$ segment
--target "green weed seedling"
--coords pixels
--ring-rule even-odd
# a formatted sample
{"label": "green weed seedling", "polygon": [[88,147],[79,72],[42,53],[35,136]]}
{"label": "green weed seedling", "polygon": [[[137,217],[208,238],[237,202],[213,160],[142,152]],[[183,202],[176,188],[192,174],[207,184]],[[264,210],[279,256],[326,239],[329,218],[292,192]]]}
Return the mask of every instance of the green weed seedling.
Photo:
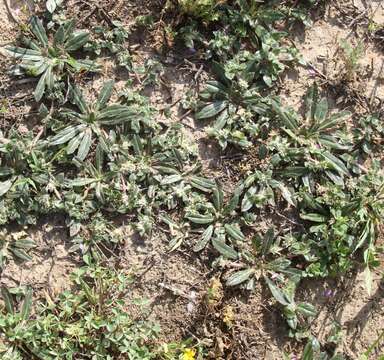
{"label": "green weed seedling", "polygon": [[20,312],[15,312],[16,305],[10,292],[4,286],[1,291],[5,306],[0,316],[0,333],[4,336],[1,344],[0,351],[2,358],[13,356],[13,360],[32,356],[43,360],[58,359],[91,358],[100,360],[105,359],[111,360],[121,357],[128,357],[135,360],[147,360],[156,358],[156,348],[152,343],[159,331],[158,326],[146,321],[133,321],[126,309],[128,305],[125,300],[130,281],[125,274],[98,266],[80,268],[73,275],[73,291],[63,291],[55,302],[48,296],[46,302],[40,302],[40,306],[32,306],[32,290],[28,288]]}
{"label": "green weed seedling", "polygon": [[9,233],[4,229],[0,231],[0,269],[4,269],[6,263],[9,258],[12,258],[19,261],[29,261],[33,258],[28,254],[31,249],[35,247],[35,244],[33,240],[28,238],[26,232],[17,232]]}
{"label": "green weed seedling", "polygon": [[[245,148],[251,146],[251,140],[257,136],[260,130],[260,125],[264,122],[268,121],[268,98],[263,98],[260,94],[260,88],[254,84],[256,62],[253,60],[249,60],[237,75],[229,78],[226,73],[225,69],[219,63],[214,63],[212,68],[216,75],[217,80],[211,80],[207,82],[205,90],[200,95],[201,101],[199,109],[196,115],[196,119],[200,120],[209,119],[215,119],[215,123],[206,131],[209,135],[215,138],[224,150],[228,144],[233,144]],[[259,124],[254,120],[259,119]]]}
{"label": "green weed seedling", "polygon": [[70,86],[70,93],[73,104],[77,106],[78,111],[68,109],[62,110],[60,114],[64,117],[69,120],[69,125],[58,131],[56,135],[51,138],[50,143],[51,146],[58,146],[66,144],[66,154],[71,155],[77,151],[76,157],[79,161],[83,161],[87,157],[92,146],[96,139],[104,151],[108,153],[110,148],[104,127],[122,124],[129,122],[132,128],[138,131],[140,128],[141,114],[136,113],[133,109],[125,105],[117,104],[107,105],[112,94],[114,82],[109,80],[102,88],[98,97],[97,101],[91,104],[87,104],[81,91],[75,86]]}
{"label": "green weed seedling", "polygon": [[98,71],[99,67],[94,61],[88,60],[75,59],[72,55],[81,48],[88,42],[89,36],[88,32],[84,31],[75,31],[75,25],[74,21],[69,21],[60,26],[55,33],[51,40],[48,36],[41,20],[34,16],[30,22],[31,37],[22,36],[22,42],[27,47],[18,47],[12,46],[6,47],[6,51],[21,62],[12,68],[12,74],[17,75],[25,75],[39,78],[34,94],[36,101],[40,101],[44,94],[46,88],[51,91],[65,72]]}
{"label": "green weed seedling", "polygon": [[360,66],[360,61],[365,51],[363,43],[360,43],[355,47],[345,40],[340,41],[340,46],[342,50],[342,58],[345,65],[345,73],[348,80],[350,81],[356,78],[356,73]]}

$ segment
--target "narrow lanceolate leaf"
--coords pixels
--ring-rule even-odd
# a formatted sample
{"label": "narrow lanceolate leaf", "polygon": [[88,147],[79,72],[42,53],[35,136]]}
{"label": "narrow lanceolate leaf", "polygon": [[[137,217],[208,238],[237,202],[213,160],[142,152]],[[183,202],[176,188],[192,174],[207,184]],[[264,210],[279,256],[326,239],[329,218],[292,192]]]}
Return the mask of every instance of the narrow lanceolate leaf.
{"label": "narrow lanceolate leaf", "polygon": [[294,194],[290,191],[288,187],[286,187],[283,183],[279,183],[279,185],[278,186],[281,192],[282,197],[291,205],[295,207],[296,205],[294,198]]}
{"label": "narrow lanceolate leaf", "polygon": [[208,215],[194,214],[191,214],[186,216],[186,218],[192,222],[198,224],[209,224],[213,222],[214,220],[214,219],[213,215],[207,214]]}
{"label": "narrow lanceolate leaf", "polygon": [[42,98],[45,91],[46,81],[47,72],[48,68],[41,76],[35,89],[34,93],[34,97],[36,101],[40,101]]}
{"label": "narrow lanceolate leaf", "polygon": [[68,39],[65,44],[65,50],[69,52],[74,51],[79,49],[88,42],[89,38],[89,33],[85,31],[81,31],[71,35]]}
{"label": "narrow lanceolate leaf", "polygon": [[22,239],[14,242],[13,245],[18,248],[25,249],[30,249],[36,246],[35,242],[33,240],[29,239]]}
{"label": "narrow lanceolate leaf", "polygon": [[265,275],[264,278],[272,294],[276,301],[285,306],[289,305],[289,302],[286,297],[284,293],[267,277]]}
{"label": "narrow lanceolate leaf", "polygon": [[308,342],[305,347],[303,352],[302,359],[303,360],[314,360],[314,353],[312,343],[313,342],[309,341]]}
{"label": "narrow lanceolate leaf", "polygon": [[161,185],[169,185],[175,183],[176,183],[182,180],[182,176],[178,174],[174,174],[166,177],[161,180]]}
{"label": "narrow lanceolate leaf", "polygon": [[45,79],[46,87],[51,90],[52,88],[53,90],[54,82],[54,76],[52,66],[48,66],[46,70],[45,69],[46,74]]}
{"label": "narrow lanceolate leaf", "polygon": [[218,81],[207,81],[206,86],[204,90],[205,91],[209,92],[211,94],[220,94],[218,93],[224,94],[226,93],[228,89],[222,84]]}
{"label": "narrow lanceolate leaf", "polygon": [[300,218],[302,218],[302,219],[314,222],[323,223],[327,221],[329,219],[325,216],[320,214],[314,213],[310,213],[306,214],[300,214]]}
{"label": "narrow lanceolate leaf", "polygon": [[271,229],[268,229],[263,238],[262,249],[262,255],[267,255],[274,242],[275,236],[274,232],[274,228],[269,228]]}
{"label": "narrow lanceolate leaf", "polygon": [[276,272],[280,272],[286,269],[290,266],[291,262],[290,260],[283,258],[278,258],[268,263],[267,267],[271,270]]}
{"label": "narrow lanceolate leaf", "polygon": [[66,153],[69,155],[73,154],[78,148],[79,145],[84,135],[84,132],[81,132],[81,133],[74,137],[69,141],[66,149]]}
{"label": "narrow lanceolate leaf", "polygon": [[69,65],[73,67],[75,71],[88,71],[97,72],[101,70],[101,66],[98,64],[96,60],[84,59],[77,59],[76,61],[72,61],[68,62]]}
{"label": "narrow lanceolate leaf", "polygon": [[31,19],[30,23],[31,29],[34,34],[40,42],[42,45],[47,46],[48,44],[48,40],[46,32],[41,21],[38,17],[34,16]]}
{"label": "narrow lanceolate leaf", "polygon": [[196,119],[204,119],[213,117],[218,114],[222,111],[227,107],[227,102],[223,100],[219,101],[216,101],[207,105],[200,110],[196,115]]}
{"label": "narrow lanceolate leaf", "polygon": [[341,160],[330,153],[328,152],[324,152],[320,155],[327,161],[327,163],[337,171],[342,174],[348,176],[350,176],[350,174],[348,170],[344,164]]}
{"label": "narrow lanceolate leaf", "polygon": [[221,211],[223,206],[224,194],[220,186],[218,184],[213,190],[213,202],[216,210],[219,212]]}
{"label": "narrow lanceolate leaf", "polygon": [[244,212],[246,212],[252,208],[253,204],[253,200],[257,190],[255,187],[250,187],[246,192],[242,201],[241,207],[241,211]]}
{"label": "narrow lanceolate leaf", "polygon": [[228,109],[224,109],[221,113],[217,118],[213,125],[213,128],[216,130],[220,130],[224,128],[229,118],[229,116]]}
{"label": "narrow lanceolate leaf", "polygon": [[230,214],[238,207],[240,199],[240,196],[243,190],[243,186],[241,185],[240,184],[235,190],[233,195],[228,204],[225,208],[224,211],[226,214]]}
{"label": "narrow lanceolate leaf", "polygon": [[238,253],[231,247],[226,244],[222,241],[215,238],[212,240],[212,244],[215,249],[222,255],[227,258],[235,260],[238,256]]}
{"label": "narrow lanceolate leaf", "polygon": [[77,157],[82,161],[86,158],[89,152],[90,148],[92,144],[92,131],[89,129],[87,129],[82,139],[78,149]]}
{"label": "narrow lanceolate leaf", "polygon": [[27,320],[29,317],[31,312],[32,300],[32,289],[33,288],[29,287],[26,292],[26,294],[23,303],[20,315],[22,320]]}
{"label": "narrow lanceolate leaf", "polygon": [[76,105],[83,114],[86,114],[87,112],[87,107],[86,102],[82,93],[80,89],[75,85],[73,87],[70,83],[69,88],[69,90],[71,98],[71,102]]}
{"label": "narrow lanceolate leaf", "polygon": [[193,251],[198,252],[204,249],[210,240],[212,236],[214,230],[214,226],[212,225],[210,225],[203,233],[200,240],[197,242],[193,249]]}
{"label": "narrow lanceolate leaf", "polygon": [[323,98],[316,104],[316,107],[314,115],[314,121],[315,119],[316,123],[319,123],[325,120],[326,117],[328,112],[328,104],[327,99]]}
{"label": "narrow lanceolate leaf", "polygon": [[68,21],[63,24],[63,26],[65,30],[64,37],[64,39],[67,39],[74,30],[75,26],[75,22],[72,18],[72,20]]}
{"label": "narrow lanceolate leaf", "polygon": [[245,236],[244,235],[238,226],[233,225],[229,224],[225,224],[224,227],[226,231],[227,234],[232,238],[237,241],[243,241],[245,240]]}
{"label": "narrow lanceolate leaf", "polygon": [[29,48],[33,50],[35,50],[41,53],[41,48],[37,43],[37,42],[23,35],[22,35],[20,39],[23,44]]}
{"label": "narrow lanceolate leaf", "polygon": [[315,307],[312,304],[308,303],[299,303],[297,306],[297,310],[305,316],[308,317],[312,317],[316,316],[317,312]]}
{"label": "narrow lanceolate leaf", "polygon": [[212,180],[205,178],[196,176],[192,176],[191,178],[190,176],[190,184],[195,188],[200,190],[204,192],[211,192],[212,190],[215,186],[215,182]]}
{"label": "narrow lanceolate leaf", "polygon": [[5,51],[11,56],[15,57],[16,58],[22,58],[28,60],[37,61],[41,59],[42,57],[41,52],[38,50],[28,49],[20,47],[10,46],[6,47],[5,46]]}
{"label": "narrow lanceolate leaf", "polygon": [[329,130],[345,121],[345,120],[351,116],[351,113],[348,111],[342,111],[342,112],[335,114],[332,115],[327,119],[322,122],[317,126],[317,130],[321,131],[325,130]]}
{"label": "narrow lanceolate leaf", "polygon": [[282,108],[278,102],[273,100],[271,103],[273,109],[277,114],[282,121],[283,125],[285,126],[290,130],[294,132],[298,129],[298,125],[297,120],[294,115],[283,109]]}
{"label": "narrow lanceolate leaf", "polygon": [[56,10],[57,6],[61,4],[62,0],[47,0],[46,5],[47,10],[52,14],[55,10]]}
{"label": "narrow lanceolate leaf", "polygon": [[65,29],[64,25],[61,25],[56,32],[54,36],[54,44],[55,46],[59,46],[62,45],[65,39]]}
{"label": "narrow lanceolate leaf", "polygon": [[70,187],[82,187],[90,184],[95,182],[96,180],[93,178],[76,178],[78,179],[68,180],[65,182],[65,186]]}
{"label": "narrow lanceolate leaf", "polygon": [[3,182],[0,182],[0,197],[7,193],[12,186],[13,182],[14,181],[8,180],[7,180]]}
{"label": "narrow lanceolate leaf", "polygon": [[318,102],[318,88],[316,83],[312,86],[311,86],[307,92],[305,97],[306,115],[307,120],[313,120],[315,115],[317,100]]}
{"label": "narrow lanceolate leaf", "polygon": [[299,166],[295,167],[288,167],[281,171],[281,175],[287,177],[297,177],[305,175],[308,171],[306,167],[302,167]]}
{"label": "narrow lanceolate leaf", "polygon": [[114,85],[114,80],[111,80],[106,82],[101,90],[97,101],[96,110],[98,110],[104,108],[104,107],[109,100],[112,94],[113,89]]}
{"label": "narrow lanceolate leaf", "polygon": [[224,67],[219,63],[215,61],[213,61],[212,66],[212,70],[218,79],[226,86],[230,86],[230,81],[226,76]]}
{"label": "narrow lanceolate leaf", "polygon": [[52,146],[63,144],[67,142],[73,138],[77,133],[83,129],[86,125],[77,125],[75,126],[69,126],[66,128],[62,130],[51,139],[50,144]]}
{"label": "narrow lanceolate leaf", "polygon": [[105,108],[100,111],[99,116],[100,120],[112,121],[120,121],[118,122],[126,121],[136,116],[136,114],[132,109],[127,106],[118,104],[114,104]]}
{"label": "narrow lanceolate leaf", "polygon": [[322,145],[327,148],[339,150],[348,150],[352,147],[350,146],[341,144],[338,139],[330,135],[323,134],[318,137],[318,142]]}
{"label": "narrow lanceolate leaf", "polygon": [[13,254],[14,256],[20,260],[25,261],[31,261],[32,259],[32,257],[26,253],[23,249],[13,248],[15,247],[10,247],[9,249]]}
{"label": "narrow lanceolate leaf", "polygon": [[233,286],[238,285],[246,281],[254,274],[254,270],[252,269],[246,269],[237,272],[233,274],[227,279],[226,284],[228,286]]}
{"label": "narrow lanceolate leaf", "polygon": [[2,297],[4,301],[6,309],[9,314],[14,314],[14,305],[12,297],[7,288],[8,287],[2,286],[1,287],[1,291]]}

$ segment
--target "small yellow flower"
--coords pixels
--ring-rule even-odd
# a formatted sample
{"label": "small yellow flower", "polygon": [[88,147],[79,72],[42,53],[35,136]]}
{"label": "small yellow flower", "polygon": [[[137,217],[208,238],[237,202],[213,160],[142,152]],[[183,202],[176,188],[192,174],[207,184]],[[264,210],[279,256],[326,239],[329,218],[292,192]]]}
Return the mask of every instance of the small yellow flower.
{"label": "small yellow flower", "polygon": [[196,352],[195,350],[190,348],[186,348],[184,351],[183,355],[182,360],[195,360],[195,356]]}

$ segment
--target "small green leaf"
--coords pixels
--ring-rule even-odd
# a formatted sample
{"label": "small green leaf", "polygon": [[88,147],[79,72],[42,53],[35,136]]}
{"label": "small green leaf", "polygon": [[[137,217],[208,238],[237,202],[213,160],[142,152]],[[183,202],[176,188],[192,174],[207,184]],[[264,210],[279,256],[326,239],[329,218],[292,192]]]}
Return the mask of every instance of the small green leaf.
{"label": "small green leaf", "polygon": [[97,101],[96,110],[98,110],[104,108],[104,107],[111,97],[114,86],[114,80],[110,80],[106,82],[101,90]]}
{"label": "small green leaf", "polygon": [[88,42],[89,38],[89,33],[85,31],[80,31],[78,32],[73,34],[69,36],[68,40],[66,41],[65,46],[66,51],[70,52],[75,51],[79,49]]}
{"label": "small green leaf", "polygon": [[262,247],[262,255],[264,255],[264,256],[268,254],[274,242],[275,236],[274,232],[274,228],[273,227],[268,229],[263,238]]}
{"label": "small green leaf", "polygon": [[[61,25],[56,32],[54,36],[54,44],[56,47],[62,45],[65,39],[65,29],[64,25]],[[48,0],[47,3],[47,5],[49,1],[54,2],[56,2],[56,0]]]}
{"label": "small green leaf", "polygon": [[65,186],[70,187],[81,187],[94,183],[96,180],[92,178],[80,178],[82,177],[71,180],[67,180],[65,183]]}
{"label": "small green leaf", "polygon": [[193,249],[193,251],[198,252],[204,249],[210,240],[212,236],[214,228],[213,224],[212,226],[211,224],[203,233],[200,240],[197,242]]}
{"label": "small green leaf", "polygon": [[225,224],[224,227],[228,235],[235,240],[239,241],[243,241],[245,240],[245,236],[244,235],[241,231],[239,227],[231,224]]}
{"label": "small green leaf", "polygon": [[329,118],[320,123],[317,127],[317,131],[329,130],[343,122],[349,117],[351,116],[351,113],[347,111],[342,111],[342,112],[331,115]]}
{"label": "small green leaf", "polygon": [[328,111],[328,104],[327,99],[323,98],[316,104],[316,107],[314,117],[316,123],[320,123],[324,121],[327,115]]}
{"label": "small green leaf", "polygon": [[213,61],[212,64],[212,70],[218,79],[226,86],[230,86],[231,82],[226,76],[224,67],[219,63],[215,61]]}
{"label": "small green leaf", "polygon": [[0,182],[0,197],[6,194],[10,189],[12,187],[13,181],[9,180],[7,180],[3,182]]}
{"label": "small green leaf", "polygon": [[238,258],[238,253],[231,247],[226,244],[222,241],[215,238],[212,240],[212,244],[215,249],[222,255],[227,258],[232,259],[234,260]]}
{"label": "small green leaf", "polygon": [[250,187],[246,192],[242,201],[241,207],[241,211],[244,212],[246,212],[252,208],[254,202],[254,198],[257,190],[256,187]]}
{"label": "small green leaf", "polygon": [[46,3],[46,7],[48,11],[52,14],[60,4],[61,4],[62,0],[47,0]]}
{"label": "small green leaf", "polygon": [[227,279],[226,284],[228,286],[235,286],[240,284],[248,280],[254,273],[255,272],[254,269],[246,269],[237,272],[233,274]]}
{"label": "small green leaf", "polygon": [[341,174],[348,176],[350,176],[350,174],[348,170],[342,161],[332,154],[328,152],[325,152],[321,153],[322,156],[328,163],[330,165],[337,171]]}
{"label": "small green leaf", "polygon": [[243,190],[243,186],[241,185],[235,189],[234,193],[229,202],[226,206],[224,210],[224,213],[229,215],[236,209],[239,204],[240,198],[240,196]]}
{"label": "small green leaf", "polygon": [[314,360],[314,353],[312,343],[313,342],[309,341],[308,342],[305,347],[303,352],[302,359],[303,360]]}
{"label": "small green leaf", "polygon": [[220,186],[220,185],[217,184],[213,189],[213,201],[215,208],[220,213],[223,207],[224,194]]}
{"label": "small green leaf", "polygon": [[190,184],[195,188],[204,192],[211,192],[214,187],[215,187],[216,183],[212,180],[206,178],[195,176],[191,176],[190,179]]}
{"label": "small green leaf", "polygon": [[66,153],[69,155],[73,154],[78,148],[81,141],[85,133],[86,132],[81,132],[76,136],[71,139],[68,143],[66,150]]}
{"label": "small green leaf", "polygon": [[23,303],[20,315],[22,320],[27,320],[29,317],[31,311],[32,301],[32,288],[29,287],[26,292],[26,294]]}
{"label": "small green leaf", "polygon": [[314,119],[316,109],[316,105],[318,100],[318,88],[316,82],[314,85],[309,88],[306,94],[305,99],[306,111],[306,116],[307,120],[309,120],[313,121]]}
{"label": "small green leaf", "polygon": [[38,17],[34,16],[33,15],[30,21],[30,24],[32,32],[33,32],[42,45],[47,46],[48,44],[48,40],[46,32],[43,26],[41,21]]}
{"label": "small green leaf", "polygon": [[286,297],[284,293],[267,277],[265,275],[264,278],[273,296],[280,304],[285,306],[289,305],[289,302]]}
{"label": "small green leaf", "polygon": [[89,152],[90,148],[92,144],[92,131],[89,129],[87,129],[82,139],[78,149],[77,158],[81,160],[82,161],[86,158]]}
{"label": "small green leaf", "polygon": [[1,292],[5,305],[6,309],[9,314],[14,314],[14,303],[12,297],[7,288],[8,287],[2,286],[1,287]]}
{"label": "small green leaf", "polygon": [[283,183],[279,183],[279,185],[278,186],[281,192],[281,194],[286,201],[295,208],[296,204],[294,200],[294,196],[288,187],[286,187]]}
{"label": "small green leaf", "polygon": [[12,247],[9,248],[9,249],[14,255],[17,259],[24,261],[31,261],[32,259],[33,258],[24,251],[24,250]]}
{"label": "small green leaf", "polygon": [[50,144],[52,146],[59,145],[67,142],[72,139],[75,135],[85,127],[85,125],[79,125],[75,126],[69,126],[62,130],[51,139]]}
{"label": "small green leaf", "polygon": [[69,87],[69,91],[71,98],[71,102],[76,105],[83,114],[87,114],[87,107],[86,102],[82,93],[80,89],[75,85],[73,87],[70,83]]}
{"label": "small green leaf", "polygon": [[36,246],[35,242],[31,239],[22,239],[14,241],[13,246],[18,248],[25,249],[30,249]]}
{"label": "small green leaf", "polygon": [[37,102],[39,102],[42,98],[45,91],[46,82],[46,78],[48,73],[49,66],[41,76],[35,89],[34,93],[34,97]]}
{"label": "small green leaf", "polygon": [[315,307],[311,304],[307,303],[299,303],[297,306],[297,311],[307,317],[312,317],[316,316],[317,312]]}
{"label": "small green leaf", "polygon": [[302,219],[314,222],[323,223],[328,221],[328,218],[325,216],[320,214],[314,213],[309,213],[305,214],[300,214],[300,218],[302,218]]}
{"label": "small green leaf", "polygon": [[205,215],[197,214],[191,214],[186,216],[186,218],[192,222],[198,224],[209,224],[213,222],[214,221],[214,217],[213,216],[209,214]]}
{"label": "small green leaf", "polygon": [[209,104],[204,107],[197,113],[196,114],[196,119],[204,119],[213,117],[218,114],[222,111],[227,107],[227,102],[223,100],[219,101],[217,101]]}
{"label": "small green leaf", "polygon": [[182,176],[178,174],[174,174],[166,177],[161,180],[161,185],[168,185],[176,183],[182,180]]}

